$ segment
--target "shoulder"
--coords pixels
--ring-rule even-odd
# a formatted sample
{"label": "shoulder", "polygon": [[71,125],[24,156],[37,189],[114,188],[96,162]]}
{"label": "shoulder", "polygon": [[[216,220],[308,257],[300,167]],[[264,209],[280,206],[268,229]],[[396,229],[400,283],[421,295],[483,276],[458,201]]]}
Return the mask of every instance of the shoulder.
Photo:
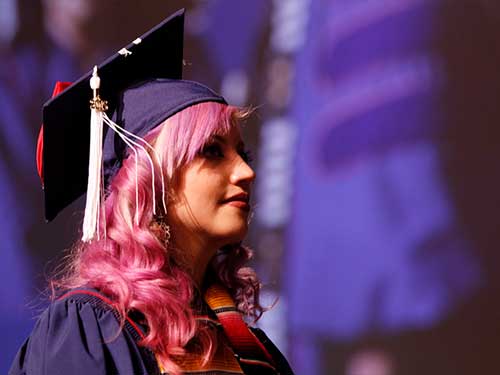
{"label": "shoulder", "polygon": [[143,368],[142,353],[136,343],[136,339],[131,332],[120,327],[115,310],[101,296],[95,289],[76,289],[67,293],[60,298],[52,302],[39,318],[31,334],[20,349],[12,366],[10,374],[61,374],[65,373],[78,374],[110,374],[126,372],[135,373],[147,373]]}

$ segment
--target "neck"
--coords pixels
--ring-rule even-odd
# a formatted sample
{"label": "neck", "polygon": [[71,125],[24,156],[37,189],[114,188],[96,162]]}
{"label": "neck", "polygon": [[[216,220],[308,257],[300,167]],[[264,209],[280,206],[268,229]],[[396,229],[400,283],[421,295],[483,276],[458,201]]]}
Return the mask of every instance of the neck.
{"label": "neck", "polygon": [[204,280],[207,268],[214,255],[215,255],[219,247],[215,242],[205,238],[201,238],[201,236],[193,236],[192,232],[186,233],[182,230],[176,229],[174,232],[176,237],[172,239],[175,247],[181,250],[182,253],[186,255],[185,260],[189,271],[197,288],[201,288]]}

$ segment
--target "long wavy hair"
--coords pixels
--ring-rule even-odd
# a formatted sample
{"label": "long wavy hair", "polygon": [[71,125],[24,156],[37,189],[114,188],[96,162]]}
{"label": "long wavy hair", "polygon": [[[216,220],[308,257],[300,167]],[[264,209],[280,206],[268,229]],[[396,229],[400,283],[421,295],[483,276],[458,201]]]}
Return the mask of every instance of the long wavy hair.
{"label": "long wavy hair", "polygon": [[[106,232],[106,237],[87,243],[76,243],[64,264],[63,269],[50,283],[54,297],[71,288],[86,286],[94,287],[111,298],[120,315],[122,328],[127,314],[138,311],[144,318],[147,329],[145,337],[139,344],[147,347],[153,351],[166,371],[176,374],[181,373],[177,362],[187,353],[187,344],[196,341],[196,349],[206,365],[217,347],[216,333],[195,319],[196,312],[192,308],[196,293],[194,282],[185,265],[184,256],[181,251],[169,245],[162,225],[158,225],[153,213],[153,204],[161,211],[161,198],[157,192],[155,202],[152,197],[152,171],[145,151],[139,151],[137,155],[131,153],[110,183],[107,197],[103,203],[106,219],[100,233]],[[145,137],[158,153],[162,164],[167,191],[176,177],[176,171],[191,162],[214,134],[225,134],[234,126],[238,126],[247,113],[235,107],[212,102],[207,102],[190,106],[165,121]],[[239,244],[229,244],[217,253],[210,265],[208,271],[216,281],[224,285],[232,295],[240,312],[255,321],[260,317],[264,309],[259,302],[260,283],[254,271],[244,264],[253,256],[251,250]],[[155,167],[156,192],[161,191],[161,175]],[[136,206],[136,187],[139,191]]]}

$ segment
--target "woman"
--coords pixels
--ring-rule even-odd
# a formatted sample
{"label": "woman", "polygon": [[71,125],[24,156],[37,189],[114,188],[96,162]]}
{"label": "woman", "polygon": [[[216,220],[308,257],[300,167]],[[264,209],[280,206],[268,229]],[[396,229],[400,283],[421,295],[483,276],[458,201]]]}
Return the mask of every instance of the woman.
{"label": "woman", "polygon": [[[106,115],[107,105],[96,105],[96,86],[94,92],[92,127],[98,117],[111,127],[106,136],[103,155],[106,195],[97,210],[91,211],[97,218],[97,233],[84,227],[84,240],[77,245],[68,260],[64,272],[51,282],[55,297],[48,309],[42,314],[32,333],[19,352],[11,369],[11,374],[127,374],[234,373],[259,374],[292,373],[286,360],[260,330],[248,328],[241,316],[257,320],[265,309],[259,303],[259,282],[253,270],[244,266],[252,252],[240,244],[248,230],[250,188],[255,177],[241,138],[239,125],[248,113],[228,105],[218,94],[198,83],[161,77],[177,77],[182,61],[178,58],[174,68],[152,63],[150,52],[157,58],[158,44],[166,42],[161,36],[182,25],[182,13],[178,13],[144,36],[100,68],[103,87],[108,83],[106,95],[114,112],[113,121]],[[82,113],[74,98],[84,97],[90,76],[86,75],[44,107],[43,177],[45,186],[47,217],[52,216],[72,199],[60,195],[78,196],[78,191],[68,193],[76,184],[68,184],[57,194],[57,188],[78,164],[78,147],[56,147],[69,123],[68,114]],[[72,169],[58,176],[64,156],[54,154],[54,148],[73,157]],[[63,139],[66,144],[78,140],[79,116],[71,124],[72,137]],[[102,183],[89,177],[88,192]]]}

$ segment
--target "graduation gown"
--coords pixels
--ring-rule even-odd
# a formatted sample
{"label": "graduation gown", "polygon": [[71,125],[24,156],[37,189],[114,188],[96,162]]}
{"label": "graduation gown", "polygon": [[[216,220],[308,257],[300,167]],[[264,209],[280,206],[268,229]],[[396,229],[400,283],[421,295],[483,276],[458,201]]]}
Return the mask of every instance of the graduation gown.
{"label": "graduation gown", "polygon": [[[126,321],[124,329],[120,330],[115,310],[101,299],[97,291],[89,289],[81,289],[96,295],[75,293],[70,297],[54,301],[40,316],[31,334],[18,351],[8,375],[56,375],[60,374],[89,375],[132,374],[136,375],[149,374],[161,374],[154,355],[149,349],[136,345],[140,337],[133,319]],[[252,328],[252,331],[272,356],[276,366],[276,371],[240,364],[245,374],[277,374],[293,374],[285,358],[261,330]],[[200,371],[196,374],[208,374],[209,372]]]}

